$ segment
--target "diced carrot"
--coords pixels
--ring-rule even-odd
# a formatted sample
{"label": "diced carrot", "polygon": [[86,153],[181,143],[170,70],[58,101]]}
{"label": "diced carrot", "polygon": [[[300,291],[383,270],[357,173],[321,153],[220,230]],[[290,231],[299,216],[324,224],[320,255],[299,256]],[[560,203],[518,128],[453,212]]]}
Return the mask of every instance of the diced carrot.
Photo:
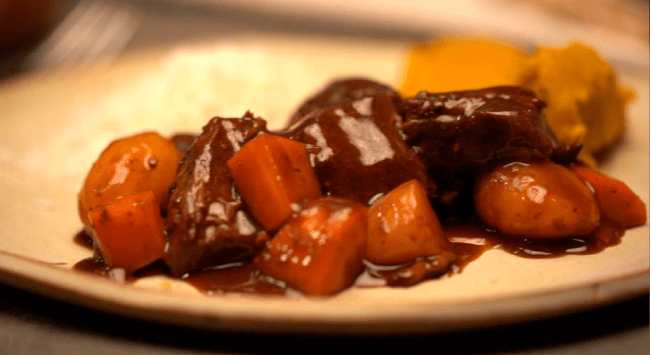
{"label": "diced carrot", "polygon": [[282,137],[268,134],[263,134],[245,144],[227,163],[231,173],[244,202],[255,219],[268,231],[277,230],[282,224],[295,210],[294,204],[299,205],[310,199],[320,198],[322,194],[314,171],[310,164],[309,158],[305,145]]}
{"label": "diced carrot", "polygon": [[308,295],[329,295],[334,294],[352,285],[363,269],[363,257],[365,253],[367,234],[367,208],[358,203],[338,198],[326,197],[309,202],[302,211],[292,216],[258,255],[255,260],[261,273],[284,282],[288,285]]}
{"label": "diced carrot", "polygon": [[630,228],[646,224],[647,219],[647,214],[646,207],[643,201],[623,182],[607,176],[587,167],[572,164],[571,169],[578,177],[591,185],[595,191],[602,218],[611,220],[621,225],[625,228]]}
{"label": "diced carrot", "polygon": [[381,265],[393,265],[407,262],[421,256],[433,256],[449,249],[448,243],[444,236],[439,220],[432,208],[422,184],[416,180],[412,180],[395,188],[370,207],[368,211],[368,240],[366,258],[370,262]]}
{"label": "diced carrot", "polygon": [[111,267],[124,269],[128,272],[132,272],[145,266],[155,261],[163,256],[165,244],[165,239],[163,227],[163,222],[160,212],[159,206],[153,191],[147,191],[117,200],[111,204],[93,209],[89,213],[89,218],[95,240],[99,247],[105,263]]}

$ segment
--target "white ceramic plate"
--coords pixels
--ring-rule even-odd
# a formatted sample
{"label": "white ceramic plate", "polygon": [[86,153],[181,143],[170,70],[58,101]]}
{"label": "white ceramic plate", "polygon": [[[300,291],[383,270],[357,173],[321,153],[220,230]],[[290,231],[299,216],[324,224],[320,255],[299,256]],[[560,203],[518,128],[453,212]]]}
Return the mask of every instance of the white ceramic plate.
{"label": "white ceramic plate", "polygon": [[[162,133],[195,132],[212,116],[240,117],[248,108],[277,128],[298,103],[332,78],[351,75],[366,76],[389,83],[396,83],[404,44],[320,38],[271,38],[236,39],[198,46],[156,50],[131,56],[114,63],[34,74],[0,84],[0,220],[0,280],[15,286],[69,302],[114,313],[163,322],[207,328],[276,332],[394,333],[455,330],[518,322],[572,312],[647,293],[649,284],[648,225],[628,231],[620,244],[595,255],[567,256],[554,259],[523,259],[495,249],[487,252],[458,275],[426,282],[410,288],[351,289],[331,298],[271,298],[235,295],[206,297],[183,283],[162,277],[145,278],[133,285],[123,285],[101,278],[70,271],[73,264],[92,254],[71,240],[81,228],[76,209],[76,196],[85,174],[102,149],[114,138],[146,130],[156,130]],[[602,170],[628,183],[648,205],[648,73],[623,73],[622,80],[635,88],[638,96],[629,111],[629,132]]]}

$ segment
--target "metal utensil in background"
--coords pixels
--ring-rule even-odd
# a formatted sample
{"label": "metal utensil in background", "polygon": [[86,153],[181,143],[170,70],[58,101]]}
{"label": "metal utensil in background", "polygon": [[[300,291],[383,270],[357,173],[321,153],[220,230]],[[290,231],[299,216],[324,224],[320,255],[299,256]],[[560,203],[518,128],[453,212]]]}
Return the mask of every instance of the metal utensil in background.
{"label": "metal utensil in background", "polygon": [[126,2],[105,0],[79,0],[52,31],[36,46],[25,51],[15,53],[11,53],[0,61],[0,78],[9,76],[21,72],[58,66],[66,66],[77,65],[82,62],[91,62],[99,57],[109,58],[121,52],[129,43],[141,22],[140,15],[134,7]]}
{"label": "metal utensil in background", "polygon": [[126,46],[139,26],[139,16],[127,3],[91,0],[81,0],[45,41],[23,60],[20,69],[29,69],[44,68],[62,65],[70,65],[89,60],[118,53]]}

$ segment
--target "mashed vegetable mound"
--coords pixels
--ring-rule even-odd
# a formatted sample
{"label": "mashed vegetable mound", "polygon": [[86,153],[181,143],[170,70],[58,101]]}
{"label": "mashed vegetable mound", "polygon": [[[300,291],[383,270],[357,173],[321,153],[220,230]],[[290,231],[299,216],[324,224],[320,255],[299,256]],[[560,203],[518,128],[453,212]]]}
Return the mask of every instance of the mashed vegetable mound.
{"label": "mashed vegetable mound", "polygon": [[634,93],[620,85],[611,66],[591,48],[581,43],[573,43],[564,48],[538,47],[534,54],[527,54],[515,46],[485,40],[461,39],[449,39],[414,46],[409,52],[400,89],[401,95],[412,96],[422,90],[438,92],[477,89],[491,86],[508,85],[525,86],[533,91],[549,105],[545,110],[545,121],[559,139],[567,143],[578,141],[584,145],[579,158],[591,166],[597,165],[593,154],[601,152],[612,145],[625,133],[625,106],[634,97]]}

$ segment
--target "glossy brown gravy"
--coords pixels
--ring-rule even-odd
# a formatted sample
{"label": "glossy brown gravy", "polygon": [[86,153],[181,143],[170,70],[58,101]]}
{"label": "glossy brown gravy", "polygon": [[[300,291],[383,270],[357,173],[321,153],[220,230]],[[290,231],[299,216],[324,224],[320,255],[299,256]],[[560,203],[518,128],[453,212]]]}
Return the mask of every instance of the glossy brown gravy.
{"label": "glossy brown gravy", "polygon": [[[625,230],[611,222],[603,221],[599,227],[588,236],[556,239],[505,238],[501,235],[471,223],[444,225],[444,231],[452,247],[451,253],[444,253],[438,256],[426,258],[419,258],[407,264],[391,266],[380,266],[365,262],[366,268],[353,287],[407,287],[432,278],[460,273],[470,263],[482,255],[485,251],[497,248],[519,257],[532,258],[554,258],[568,255],[595,254],[611,246],[619,244]],[[186,274],[180,279],[207,295],[230,293],[241,293],[278,296],[293,292],[281,282],[260,274],[254,262],[236,263]],[[116,278],[98,255],[83,260],[74,265],[74,270],[109,278]],[[163,274],[169,276],[169,270],[163,262],[159,261],[130,275],[123,275],[121,281],[129,283],[144,277]],[[74,236],[75,243],[92,250],[92,237],[83,231]],[[440,265],[447,265],[445,258],[453,258],[453,262],[447,268]]]}

